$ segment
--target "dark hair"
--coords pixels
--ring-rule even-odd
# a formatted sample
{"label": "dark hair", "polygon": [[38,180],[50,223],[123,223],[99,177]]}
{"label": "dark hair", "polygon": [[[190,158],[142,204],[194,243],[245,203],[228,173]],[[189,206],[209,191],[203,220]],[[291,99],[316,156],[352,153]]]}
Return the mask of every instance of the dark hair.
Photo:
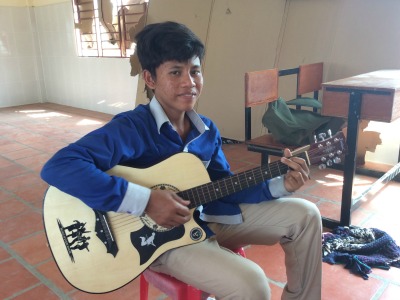
{"label": "dark hair", "polygon": [[156,68],[165,62],[175,60],[179,62],[183,62],[197,56],[202,61],[204,54],[204,46],[200,39],[187,27],[185,25],[169,21],[167,22],[151,24],[144,27],[135,37],[137,42],[136,49],[140,64],[143,70],[148,70],[154,77]]}

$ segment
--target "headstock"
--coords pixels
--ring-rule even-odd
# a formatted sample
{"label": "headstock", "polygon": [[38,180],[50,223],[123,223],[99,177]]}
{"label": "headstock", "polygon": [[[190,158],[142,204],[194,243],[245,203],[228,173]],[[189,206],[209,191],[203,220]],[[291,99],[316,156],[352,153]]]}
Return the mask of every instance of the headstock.
{"label": "headstock", "polygon": [[309,161],[311,165],[318,165],[320,169],[324,169],[333,165],[341,163],[345,154],[347,153],[347,147],[344,134],[340,131],[333,136],[328,132],[329,137],[327,138],[323,135],[319,135],[320,141],[315,138],[316,142],[310,145],[308,152]]}

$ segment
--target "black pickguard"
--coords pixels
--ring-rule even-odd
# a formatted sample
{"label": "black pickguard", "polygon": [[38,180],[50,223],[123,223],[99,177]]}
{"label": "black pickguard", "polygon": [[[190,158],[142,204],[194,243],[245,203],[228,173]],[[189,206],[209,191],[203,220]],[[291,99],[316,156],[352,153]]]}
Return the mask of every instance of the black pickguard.
{"label": "black pickguard", "polygon": [[[153,255],[157,249],[166,243],[179,239],[183,237],[185,232],[185,226],[181,225],[170,230],[161,232],[157,232],[152,230],[148,227],[144,226],[139,230],[135,232],[131,232],[131,242],[136,249],[139,253],[141,265],[145,264]],[[149,244],[142,245],[143,240],[146,240],[152,237],[153,233],[154,235],[153,243]]]}

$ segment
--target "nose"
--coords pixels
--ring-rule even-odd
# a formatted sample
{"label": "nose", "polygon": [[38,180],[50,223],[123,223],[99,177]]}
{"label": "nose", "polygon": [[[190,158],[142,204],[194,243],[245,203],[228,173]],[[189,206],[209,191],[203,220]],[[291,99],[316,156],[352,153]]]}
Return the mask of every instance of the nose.
{"label": "nose", "polygon": [[196,86],[195,78],[194,78],[190,72],[188,72],[184,74],[182,78],[182,84],[185,86],[189,86],[193,87]]}

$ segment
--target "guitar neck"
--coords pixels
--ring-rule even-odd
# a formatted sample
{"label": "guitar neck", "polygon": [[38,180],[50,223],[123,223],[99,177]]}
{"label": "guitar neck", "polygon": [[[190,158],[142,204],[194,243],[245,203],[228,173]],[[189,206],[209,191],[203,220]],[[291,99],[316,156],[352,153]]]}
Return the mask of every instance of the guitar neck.
{"label": "guitar neck", "polygon": [[[278,161],[272,163],[263,165],[219,180],[208,183],[186,190],[179,192],[178,195],[184,199],[190,199],[191,202],[188,208],[193,208],[208,203],[225,196],[238,192],[256,185],[269,179],[285,174],[288,170],[288,166]],[[296,156],[303,158],[308,161],[307,151]]]}

